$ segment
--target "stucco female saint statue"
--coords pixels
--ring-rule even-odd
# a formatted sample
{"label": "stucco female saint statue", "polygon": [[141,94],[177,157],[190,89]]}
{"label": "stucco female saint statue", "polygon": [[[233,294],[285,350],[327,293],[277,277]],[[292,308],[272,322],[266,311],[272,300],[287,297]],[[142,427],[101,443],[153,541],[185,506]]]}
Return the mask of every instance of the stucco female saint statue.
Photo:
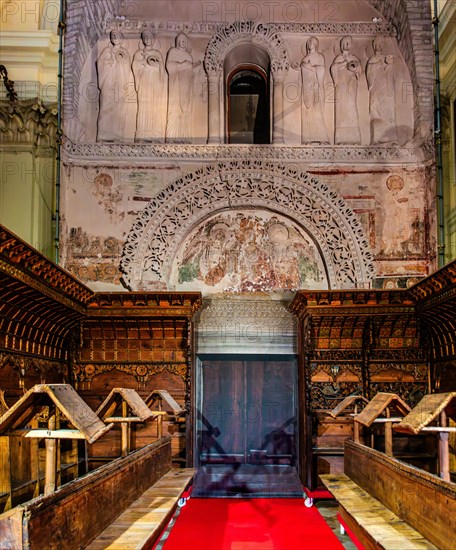
{"label": "stucco female saint statue", "polygon": [[366,75],[369,92],[369,106],[371,121],[371,144],[378,144],[382,143],[397,144],[397,135],[395,103],[394,55],[383,55],[384,39],[382,36],[377,36],[373,41],[373,47],[374,55],[369,58],[366,67]]}
{"label": "stucco female saint statue", "polygon": [[362,70],[360,59],[350,52],[352,44],[352,40],[350,36],[346,36],[341,39],[340,44],[341,53],[335,58],[330,68],[331,75],[335,86],[335,144],[360,144],[361,142],[357,101],[358,83]]}
{"label": "stucco female saint statue", "polygon": [[135,86],[138,98],[138,107],[135,138],[136,141],[164,141],[165,135],[166,113],[166,73],[162,54],[158,49],[154,49],[155,37],[151,31],[144,31],[141,35],[142,45],[134,54],[132,66],[135,82]]}
{"label": "stucco female saint statue", "polygon": [[304,56],[300,65],[294,63],[292,67],[301,71],[301,143],[316,143],[329,144],[329,139],[324,118],[324,91],[325,59],[322,53],[318,52],[319,43],[317,38],[312,36],[307,41],[303,52]]}
{"label": "stucco female saint statue", "polygon": [[191,137],[191,123],[192,113],[194,69],[201,65],[200,61],[194,63],[192,56],[188,48],[188,36],[184,33],[179,33],[176,38],[176,46],[171,48],[168,53],[166,61],[166,69],[168,73],[168,110],[166,130],[166,142],[189,142]]}
{"label": "stucco female saint statue", "polygon": [[134,134],[137,106],[137,100],[134,85],[134,79],[131,67],[131,59],[128,50],[122,46],[123,36],[119,31],[113,30],[110,34],[110,44],[103,49],[96,63],[99,93],[99,109],[97,125],[97,141],[120,141],[133,139]]}

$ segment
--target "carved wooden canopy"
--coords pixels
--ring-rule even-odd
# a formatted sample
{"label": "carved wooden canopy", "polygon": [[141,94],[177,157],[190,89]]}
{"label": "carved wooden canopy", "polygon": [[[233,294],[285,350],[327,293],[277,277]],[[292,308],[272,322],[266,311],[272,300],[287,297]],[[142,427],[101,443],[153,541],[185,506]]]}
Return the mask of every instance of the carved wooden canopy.
{"label": "carved wooden canopy", "polygon": [[0,227],[0,351],[18,352],[25,357],[42,357],[59,362],[68,361],[69,337],[84,319],[109,318],[179,318],[189,320],[201,304],[201,294],[196,292],[172,293],[96,293],[92,291],[70,274],[42,255],[4,227]]}

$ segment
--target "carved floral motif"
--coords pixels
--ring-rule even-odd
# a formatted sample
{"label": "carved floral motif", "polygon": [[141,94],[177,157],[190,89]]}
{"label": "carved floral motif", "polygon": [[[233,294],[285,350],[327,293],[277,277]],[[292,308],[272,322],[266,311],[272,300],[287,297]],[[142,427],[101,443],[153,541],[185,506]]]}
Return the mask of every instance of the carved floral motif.
{"label": "carved floral motif", "polygon": [[326,266],[331,286],[346,288],[360,286],[373,277],[374,269],[368,241],[357,217],[338,194],[308,174],[282,165],[248,160],[208,166],[187,175],[173,183],[155,197],[139,215],[133,225],[124,248],[121,263],[125,283],[132,289],[137,289],[145,284],[167,282],[176,253],[188,233],[211,213],[227,209],[239,209],[253,206],[276,212],[286,216],[302,227],[319,243]]}
{"label": "carved floral motif", "polygon": [[230,24],[220,28],[216,34],[211,38],[208,44],[204,61],[204,67],[208,74],[213,73],[220,73],[223,69],[223,64],[227,53],[237,45],[248,43],[257,44],[263,47],[267,52],[271,61],[271,69],[272,73],[284,73],[289,70],[290,64],[288,53],[280,36],[272,25],[250,21],[243,21]]}

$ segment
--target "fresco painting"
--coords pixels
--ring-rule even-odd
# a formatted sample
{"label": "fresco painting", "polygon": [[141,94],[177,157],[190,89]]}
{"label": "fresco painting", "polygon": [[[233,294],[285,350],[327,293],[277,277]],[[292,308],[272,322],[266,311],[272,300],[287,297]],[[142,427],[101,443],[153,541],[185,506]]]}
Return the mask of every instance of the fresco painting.
{"label": "fresco painting", "polygon": [[318,248],[302,229],[284,218],[265,212],[238,211],[216,215],[191,233],[181,247],[173,267],[171,279],[177,289],[195,288],[195,286],[208,292],[284,291],[290,291],[302,288],[329,288],[323,263]]}

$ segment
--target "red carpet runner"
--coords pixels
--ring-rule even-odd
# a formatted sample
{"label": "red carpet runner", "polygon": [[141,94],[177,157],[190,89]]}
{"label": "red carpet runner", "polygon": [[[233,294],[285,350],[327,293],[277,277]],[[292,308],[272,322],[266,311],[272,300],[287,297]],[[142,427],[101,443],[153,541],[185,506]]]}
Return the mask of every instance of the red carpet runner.
{"label": "red carpet runner", "polygon": [[251,499],[247,500],[229,499],[211,499],[191,498],[181,511],[162,550],[336,550],[344,548],[315,507],[306,508],[303,503],[303,499]]}

